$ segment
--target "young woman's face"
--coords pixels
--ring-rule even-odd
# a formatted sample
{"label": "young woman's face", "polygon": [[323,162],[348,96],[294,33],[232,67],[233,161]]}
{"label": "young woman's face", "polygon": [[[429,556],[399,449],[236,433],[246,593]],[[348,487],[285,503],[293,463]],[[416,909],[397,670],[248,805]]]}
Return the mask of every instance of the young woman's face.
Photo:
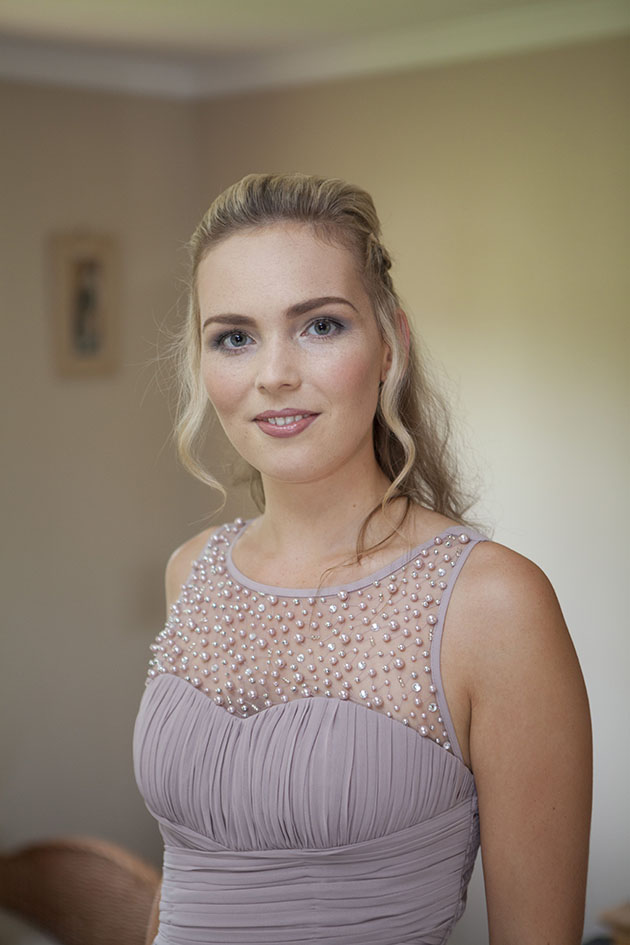
{"label": "young woman's face", "polygon": [[379,382],[385,377],[389,364],[389,350],[381,339],[372,307],[350,250],[323,240],[306,224],[272,224],[234,235],[210,250],[198,268],[198,291],[202,344],[201,369],[205,387],[225,432],[237,451],[264,476],[293,483],[319,481],[346,466],[349,470],[373,462],[372,425],[377,403]]}

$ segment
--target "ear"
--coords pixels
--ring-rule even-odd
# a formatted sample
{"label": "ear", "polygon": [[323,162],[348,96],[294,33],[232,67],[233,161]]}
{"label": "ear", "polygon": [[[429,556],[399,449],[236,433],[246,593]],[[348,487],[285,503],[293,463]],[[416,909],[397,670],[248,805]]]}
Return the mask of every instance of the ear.
{"label": "ear", "polygon": [[[410,332],[409,323],[405,312],[401,309],[396,309],[396,330],[401,340],[405,358],[405,367],[408,359],[410,343]],[[384,380],[391,367],[392,359],[392,352],[390,347],[386,344],[384,354],[381,375],[381,381]]]}
{"label": "ear", "polygon": [[389,345],[384,341],[383,348],[383,355],[381,367],[380,380],[382,384],[391,368],[392,360],[392,351]]}

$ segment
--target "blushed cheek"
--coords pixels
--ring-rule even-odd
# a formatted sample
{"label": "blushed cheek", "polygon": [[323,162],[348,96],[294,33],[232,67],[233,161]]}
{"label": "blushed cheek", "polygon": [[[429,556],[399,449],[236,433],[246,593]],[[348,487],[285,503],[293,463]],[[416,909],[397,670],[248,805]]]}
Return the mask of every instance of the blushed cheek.
{"label": "blushed cheek", "polygon": [[224,413],[229,410],[230,405],[233,405],[238,402],[239,396],[238,391],[235,390],[234,380],[230,375],[207,364],[204,366],[202,363],[201,373],[202,381],[208,397],[217,412]]}
{"label": "blushed cheek", "polygon": [[204,387],[220,424],[226,436],[237,451],[246,450],[252,432],[242,422],[243,418],[242,414],[244,399],[247,393],[242,384],[236,383],[232,373],[220,371],[215,371],[210,378],[204,377]]}
{"label": "blushed cheek", "polygon": [[208,385],[205,385],[209,400],[213,408],[220,425],[228,439],[236,446],[234,439],[234,411],[235,397],[230,395],[229,391],[224,388],[220,388],[215,382],[208,391]]}
{"label": "blushed cheek", "polygon": [[378,385],[380,378],[380,365],[375,365],[373,360],[356,357],[351,359],[346,359],[331,375],[331,387],[337,389],[340,398],[349,404],[353,402],[355,408],[358,413],[362,413],[370,409],[375,408],[378,395]]}

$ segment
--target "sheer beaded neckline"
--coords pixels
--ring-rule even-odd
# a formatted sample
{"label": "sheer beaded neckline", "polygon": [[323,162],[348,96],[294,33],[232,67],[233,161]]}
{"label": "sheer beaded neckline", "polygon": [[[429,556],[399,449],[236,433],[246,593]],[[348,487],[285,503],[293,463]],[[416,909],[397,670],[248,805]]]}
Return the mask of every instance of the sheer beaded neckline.
{"label": "sheer beaded neckline", "polygon": [[[236,519],[234,524],[238,529],[238,533],[230,543],[226,553],[226,568],[232,577],[241,585],[261,594],[295,598],[322,598],[335,596],[342,592],[350,592],[364,588],[389,576],[418,556],[421,552],[436,544],[436,538],[439,540],[455,534],[453,527],[449,527],[422,543],[410,549],[398,558],[379,569],[354,581],[332,586],[313,588],[293,588],[261,583],[246,576],[236,565],[233,559],[233,550],[239,539],[253,520]],[[469,539],[469,535],[463,532],[458,536],[465,544]]]}
{"label": "sheer beaded neckline", "polygon": [[314,696],[351,700],[410,727],[462,759],[442,687],[439,654],[444,617],[454,582],[471,549],[482,537],[467,529],[448,529],[378,571],[340,587],[284,589],[255,583],[240,573],[231,560],[231,547],[246,523],[241,518],[213,533],[171,609],[166,625],[152,646],[147,683],[162,674],[174,674],[201,691],[229,713],[245,718],[277,704]]}

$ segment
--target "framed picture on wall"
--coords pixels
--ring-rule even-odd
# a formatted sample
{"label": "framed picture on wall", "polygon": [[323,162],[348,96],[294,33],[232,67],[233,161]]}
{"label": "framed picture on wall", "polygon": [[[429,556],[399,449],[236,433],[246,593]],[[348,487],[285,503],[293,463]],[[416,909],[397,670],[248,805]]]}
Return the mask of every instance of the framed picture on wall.
{"label": "framed picture on wall", "polygon": [[115,372],[119,366],[119,255],[117,242],[112,235],[79,233],[55,233],[50,238],[50,254],[52,273],[52,311],[55,360],[58,373],[64,376],[78,376],[102,375]]}

